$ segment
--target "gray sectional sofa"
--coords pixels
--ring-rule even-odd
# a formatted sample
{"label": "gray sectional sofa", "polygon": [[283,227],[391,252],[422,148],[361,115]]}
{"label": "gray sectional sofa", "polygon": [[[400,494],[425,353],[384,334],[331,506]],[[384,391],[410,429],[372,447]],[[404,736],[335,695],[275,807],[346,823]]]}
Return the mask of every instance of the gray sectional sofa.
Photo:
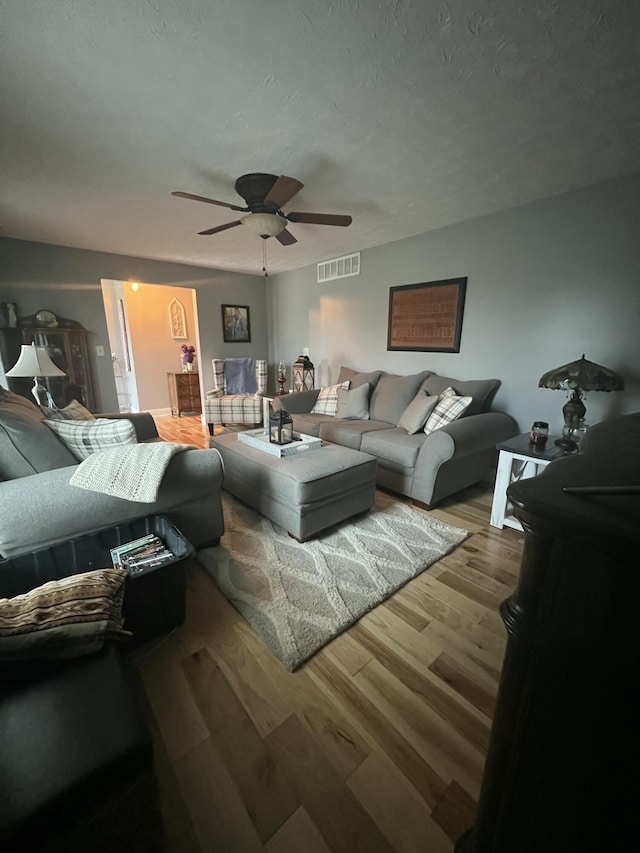
{"label": "gray sectional sofa", "polygon": [[[224,530],[221,496],[223,469],[219,453],[215,450],[191,449],[175,455],[166,469],[156,503],[139,503],[71,486],[69,480],[79,462],[64,443],[44,424],[42,411],[27,399],[0,387],[0,556],[10,557],[47,547],[107,526],[115,526],[137,518],[159,514],[165,515],[196,548],[217,543]],[[152,417],[145,413],[124,416],[134,424],[138,441],[160,440]]]}
{"label": "gray sectional sofa", "polygon": [[[491,473],[497,455],[496,444],[518,433],[517,423],[507,414],[490,410],[491,403],[500,384],[499,380],[457,380],[425,371],[407,377],[380,371],[361,372],[342,366],[336,385],[349,381],[349,393],[368,384],[364,408],[351,405],[346,408],[347,417],[340,417],[340,407],[336,415],[311,413],[321,392],[317,389],[276,397],[273,405],[276,410],[281,407],[292,415],[294,431],[319,437],[326,441],[365,452],[377,457],[377,485],[409,497],[420,506],[432,507],[446,497],[481,480]],[[426,435],[422,427],[413,433],[397,424],[407,422],[406,411],[416,398],[436,398],[451,386],[457,395],[473,398],[462,417]]]}

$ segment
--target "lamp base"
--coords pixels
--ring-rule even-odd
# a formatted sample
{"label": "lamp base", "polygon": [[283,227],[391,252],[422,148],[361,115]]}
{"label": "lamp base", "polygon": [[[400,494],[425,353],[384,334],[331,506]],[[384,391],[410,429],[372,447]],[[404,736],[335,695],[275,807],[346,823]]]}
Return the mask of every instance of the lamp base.
{"label": "lamp base", "polygon": [[562,408],[566,428],[578,426],[579,422],[585,418],[586,413],[586,409],[582,400],[582,393],[579,389],[575,389],[566,404]]}
{"label": "lamp base", "polygon": [[34,377],[34,384],[31,390],[38,407],[45,406],[51,409],[56,409],[57,407],[49,390],[39,383],[37,377]]}
{"label": "lamp base", "polygon": [[555,445],[560,447],[567,452],[572,452],[577,450],[578,446],[577,442],[569,438],[559,438],[554,441]]}

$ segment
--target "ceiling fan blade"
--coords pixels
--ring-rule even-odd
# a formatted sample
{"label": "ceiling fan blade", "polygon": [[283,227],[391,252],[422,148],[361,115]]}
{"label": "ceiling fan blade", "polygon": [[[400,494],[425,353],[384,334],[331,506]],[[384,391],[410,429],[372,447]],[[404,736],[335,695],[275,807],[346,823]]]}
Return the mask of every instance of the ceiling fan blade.
{"label": "ceiling fan blade", "polygon": [[237,220],[199,232],[197,233],[200,235],[211,235],[237,226],[241,224],[240,220]]}
{"label": "ceiling fan blade", "polygon": [[352,217],[348,215],[321,214],[300,212],[293,212],[285,215],[290,222],[336,226],[342,226],[346,227],[352,223]]}
{"label": "ceiling fan blade", "polygon": [[276,234],[276,239],[283,245],[290,245],[294,244],[298,242],[296,238],[286,228],[277,235]]}
{"label": "ceiling fan blade", "polygon": [[178,191],[174,191],[170,195],[178,197],[202,202],[224,207],[243,212],[249,209],[245,207],[241,207],[228,203],[188,193]]}
{"label": "ceiling fan blade", "polygon": [[304,184],[294,178],[284,176],[280,176],[273,185],[264,200],[264,204],[275,204],[279,210],[289,201],[303,188]]}

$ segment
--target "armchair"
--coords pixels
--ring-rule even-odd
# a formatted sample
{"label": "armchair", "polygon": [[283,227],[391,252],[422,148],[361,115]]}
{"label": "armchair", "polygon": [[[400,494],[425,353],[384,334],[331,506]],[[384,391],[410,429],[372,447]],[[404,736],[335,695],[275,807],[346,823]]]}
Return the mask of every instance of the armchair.
{"label": "armchair", "polygon": [[[267,361],[259,359],[214,359],[212,361],[214,377],[214,388],[205,394],[205,415],[210,434],[213,435],[215,425],[223,425],[227,423],[238,423],[256,426],[263,422],[263,397],[266,393],[267,381]],[[227,364],[234,369],[235,379],[233,385],[224,371]],[[242,375],[250,372],[247,384],[242,384]],[[255,369],[251,369],[251,362],[255,363]]]}

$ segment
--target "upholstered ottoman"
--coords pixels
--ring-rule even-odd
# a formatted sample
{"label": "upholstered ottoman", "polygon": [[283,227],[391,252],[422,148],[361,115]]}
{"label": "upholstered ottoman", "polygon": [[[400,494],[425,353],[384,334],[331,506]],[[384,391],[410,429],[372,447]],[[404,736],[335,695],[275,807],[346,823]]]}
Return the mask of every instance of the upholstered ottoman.
{"label": "upholstered ottoman", "polygon": [[324,529],[355,515],[368,511],[374,505],[377,459],[371,455],[329,443],[318,449],[302,451],[289,457],[278,457],[238,441],[238,434],[224,434],[210,439],[210,446],[218,449],[224,461],[224,489],[284,529],[299,541],[305,541]]}

